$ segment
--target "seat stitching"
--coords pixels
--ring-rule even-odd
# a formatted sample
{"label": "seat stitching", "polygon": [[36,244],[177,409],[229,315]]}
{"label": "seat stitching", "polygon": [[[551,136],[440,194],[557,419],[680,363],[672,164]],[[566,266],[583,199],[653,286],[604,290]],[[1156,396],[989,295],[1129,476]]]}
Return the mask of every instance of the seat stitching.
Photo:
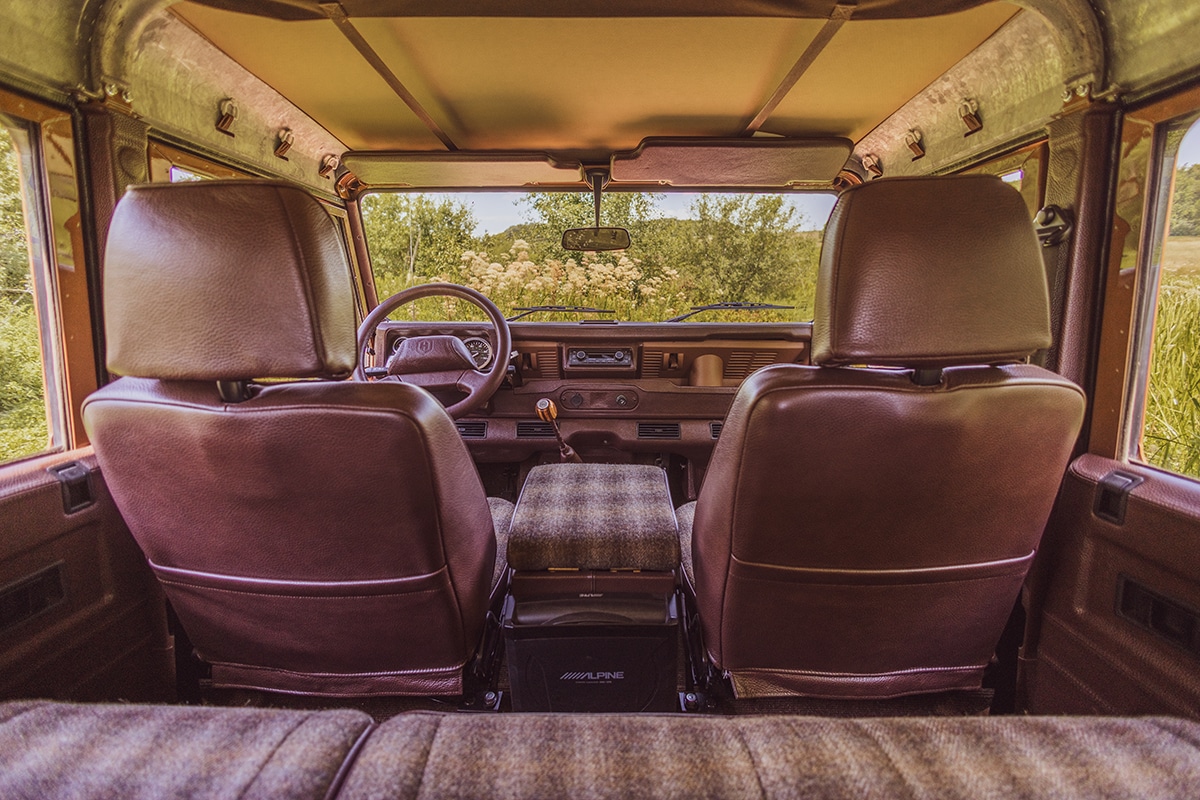
{"label": "seat stitching", "polygon": [[894,773],[904,785],[907,797],[915,799],[918,795],[916,788],[905,773],[899,766],[888,750],[883,745],[877,736],[859,720],[850,720],[851,725],[867,737],[884,757]]}
{"label": "seat stitching", "polygon": [[1143,720],[1152,726],[1168,735],[1175,740],[1185,743],[1193,750],[1200,749],[1200,743],[1187,738],[1162,724],[1161,720],[1154,718],[1144,718]]}
{"label": "seat stitching", "polygon": [[239,800],[245,797],[246,793],[254,784],[260,776],[267,765],[287,740],[292,735],[306,722],[314,716],[312,712],[305,714],[276,744],[261,762],[253,777],[244,785],[238,796]]}
{"label": "seat stitching", "polygon": [[767,798],[766,790],[763,785],[758,763],[755,758],[752,750],[747,741],[743,730],[740,725],[736,724],[733,727],[739,741],[746,753],[759,791],[759,798]]}
{"label": "seat stitching", "polygon": [[436,715],[436,725],[427,750],[425,758],[425,762],[422,766],[421,777],[417,790],[413,797],[420,798],[424,787],[429,769],[429,763],[432,757],[434,749],[440,734],[444,719],[443,715]]}
{"label": "seat stitching", "polygon": [[363,749],[367,740],[379,726],[373,719],[359,735],[343,759],[326,792],[324,800],[332,800],[338,795],[345,781]]}

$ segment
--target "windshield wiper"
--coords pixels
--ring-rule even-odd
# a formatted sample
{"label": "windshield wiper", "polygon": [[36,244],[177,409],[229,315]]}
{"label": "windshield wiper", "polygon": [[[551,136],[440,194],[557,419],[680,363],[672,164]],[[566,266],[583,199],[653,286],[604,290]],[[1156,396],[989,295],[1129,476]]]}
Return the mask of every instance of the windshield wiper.
{"label": "windshield wiper", "polygon": [[700,313],[713,310],[741,310],[750,311],[774,309],[794,309],[794,306],[770,304],[758,302],[729,301],[715,303],[699,306],[693,306],[689,312],[666,320],[666,322],[677,322],[682,321]]}
{"label": "windshield wiper", "polygon": [[507,318],[508,322],[516,321],[532,314],[540,312],[583,313],[611,314],[616,313],[612,310],[608,310],[582,306],[554,305],[539,305],[528,307],[515,307],[512,309],[523,313]]}

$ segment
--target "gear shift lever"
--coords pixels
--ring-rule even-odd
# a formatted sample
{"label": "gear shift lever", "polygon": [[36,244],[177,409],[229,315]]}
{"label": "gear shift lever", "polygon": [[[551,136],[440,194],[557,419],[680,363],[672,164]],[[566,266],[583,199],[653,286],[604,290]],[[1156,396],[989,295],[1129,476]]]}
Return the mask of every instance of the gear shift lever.
{"label": "gear shift lever", "polygon": [[539,419],[551,424],[560,449],[560,461],[564,463],[582,463],[582,459],[563,439],[557,420],[557,406],[550,398],[542,398],[536,402],[536,412]]}

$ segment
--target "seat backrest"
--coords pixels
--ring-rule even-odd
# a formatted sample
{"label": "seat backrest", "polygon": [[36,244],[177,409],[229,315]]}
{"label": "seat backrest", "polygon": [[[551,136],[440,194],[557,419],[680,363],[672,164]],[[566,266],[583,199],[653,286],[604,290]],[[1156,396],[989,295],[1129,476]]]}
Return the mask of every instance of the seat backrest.
{"label": "seat backrest", "polygon": [[[103,279],[109,369],[124,376],[87,398],[84,420],[112,495],[198,651],[213,667],[213,684],[326,695],[460,693],[462,672],[481,636],[496,553],[491,516],[476,470],[450,418],[432,396],[412,386],[331,381],[349,374],[356,361],[351,270],[334,221],[312,195],[284,184],[258,180],[132,187],[119,203],[110,230]],[[319,380],[248,383],[259,378]]]}
{"label": "seat backrest", "polygon": [[741,386],[726,421],[696,506],[693,531],[694,586],[707,650],[716,665],[729,673],[741,696],[799,693],[827,697],[885,697],[942,689],[977,688],[1032,560],[1081,423],[1085,399],[1076,385],[1021,360],[1050,343],[1047,291],[1038,244],[1020,195],[994,177],[885,179],[848,190],[840,197],[827,229],[819,268],[812,366],[777,366],[758,371]]}

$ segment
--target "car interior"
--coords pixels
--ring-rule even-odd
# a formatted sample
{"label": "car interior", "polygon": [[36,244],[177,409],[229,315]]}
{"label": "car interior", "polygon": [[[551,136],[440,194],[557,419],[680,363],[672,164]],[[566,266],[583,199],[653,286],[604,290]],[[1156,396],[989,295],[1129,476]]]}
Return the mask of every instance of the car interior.
{"label": "car interior", "polygon": [[736,0],[433,2],[422,0],[5,0],[0,7],[0,797],[1195,797],[1200,768],[1200,130],[1200,11],[1165,0]]}

